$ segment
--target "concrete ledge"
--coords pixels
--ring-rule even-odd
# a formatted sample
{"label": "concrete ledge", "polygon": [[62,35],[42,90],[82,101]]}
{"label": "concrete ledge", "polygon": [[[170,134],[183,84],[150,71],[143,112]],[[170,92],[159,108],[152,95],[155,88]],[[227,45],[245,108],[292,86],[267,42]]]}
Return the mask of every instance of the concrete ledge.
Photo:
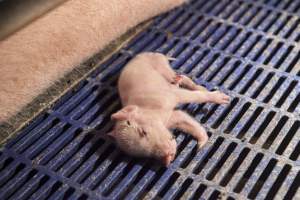
{"label": "concrete ledge", "polygon": [[105,48],[99,52],[92,56],[81,64],[73,69],[70,73],[66,74],[63,78],[58,80],[43,93],[39,95],[29,104],[25,107],[18,113],[5,122],[0,124],[0,146],[2,146],[8,139],[17,134],[39,114],[47,109],[51,108],[54,103],[69,90],[75,88],[81,80],[85,79],[88,75],[94,71],[98,65],[102,63],[110,57],[114,53],[125,45],[135,36],[140,32],[146,28],[150,24],[152,20],[148,20],[133,28],[128,31],[120,37],[111,43]]}

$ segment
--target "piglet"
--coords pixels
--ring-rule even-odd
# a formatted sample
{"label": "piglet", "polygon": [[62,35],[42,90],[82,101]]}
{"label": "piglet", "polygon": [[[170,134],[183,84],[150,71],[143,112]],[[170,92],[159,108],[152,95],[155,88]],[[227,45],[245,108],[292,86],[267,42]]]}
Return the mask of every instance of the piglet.
{"label": "piglet", "polygon": [[174,159],[176,152],[176,141],[169,129],[173,128],[177,128],[192,135],[198,142],[199,149],[207,142],[208,138],[206,131],[200,124],[186,113],[174,108],[181,103],[203,103],[207,102],[221,104],[225,104],[229,103],[230,97],[218,91],[208,91],[203,87],[194,83],[190,78],[184,75],[178,75],[170,67],[168,58],[162,54],[158,53],[140,53],[126,65],[122,72],[118,81],[118,88],[122,103],[123,108],[112,115],[111,118],[116,121],[113,131],[108,134],[113,137],[120,149],[130,155],[140,157],[150,157],[162,162],[167,167]]}

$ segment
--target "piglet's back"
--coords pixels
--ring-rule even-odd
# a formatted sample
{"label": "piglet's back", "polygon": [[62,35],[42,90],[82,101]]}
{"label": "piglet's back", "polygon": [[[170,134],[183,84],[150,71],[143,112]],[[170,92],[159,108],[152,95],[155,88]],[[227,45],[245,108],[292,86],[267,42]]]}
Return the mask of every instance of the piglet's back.
{"label": "piglet's back", "polygon": [[128,63],[125,67],[121,73],[118,83],[119,92],[123,101],[129,96],[133,96],[143,94],[145,95],[150,94],[154,94],[164,89],[168,90],[169,86],[168,82],[163,78],[161,74],[156,71],[153,67],[155,63],[155,56],[151,53],[144,53],[137,56]]}

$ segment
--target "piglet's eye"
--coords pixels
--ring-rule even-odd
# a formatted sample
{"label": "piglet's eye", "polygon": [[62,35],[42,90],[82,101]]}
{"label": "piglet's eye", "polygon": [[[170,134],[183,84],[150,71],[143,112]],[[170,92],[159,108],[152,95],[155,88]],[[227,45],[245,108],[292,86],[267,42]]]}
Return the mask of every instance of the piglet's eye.
{"label": "piglet's eye", "polygon": [[128,123],[126,124],[130,126],[131,125],[129,121],[125,121]]}
{"label": "piglet's eye", "polygon": [[143,135],[147,135],[147,132],[144,130],[142,130]]}
{"label": "piglet's eye", "polygon": [[142,130],[139,131],[139,135],[142,137],[146,136],[147,134],[147,132],[142,129]]}

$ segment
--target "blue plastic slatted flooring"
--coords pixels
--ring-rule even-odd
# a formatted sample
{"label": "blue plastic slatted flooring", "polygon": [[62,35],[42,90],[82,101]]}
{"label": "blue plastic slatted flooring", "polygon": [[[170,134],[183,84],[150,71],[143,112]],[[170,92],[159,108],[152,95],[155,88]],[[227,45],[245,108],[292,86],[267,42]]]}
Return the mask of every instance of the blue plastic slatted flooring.
{"label": "blue plastic slatted flooring", "polygon": [[[167,14],[156,18],[154,23],[130,42],[130,44],[111,57],[105,64],[99,65],[90,77],[80,83],[76,89],[70,91],[55,104],[53,108],[40,115],[16,137],[10,140],[0,153],[0,199],[167,199],[274,199],[299,199],[300,168],[300,120],[300,62],[300,1],[288,0],[233,0],[201,0],[192,2]],[[166,168],[150,160],[134,159],[121,153],[114,145],[100,137],[113,127],[108,116],[120,108],[116,85],[119,72],[134,55],[143,51],[152,51],[161,52],[177,59],[171,63],[174,69],[189,75],[195,80],[211,89],[217,87],[233,97],[230,105],[224,106],[210,104],[196,105],[183,105],[182,109],[187,111],[206,127],[210,134],[209,143],[197,153],[196,142],[190,137],[179,132],[175,132],[178,144],[178,155],[170,167]],[[88,133],[84,130],[94,128],[98,130],[98,134]]]}

